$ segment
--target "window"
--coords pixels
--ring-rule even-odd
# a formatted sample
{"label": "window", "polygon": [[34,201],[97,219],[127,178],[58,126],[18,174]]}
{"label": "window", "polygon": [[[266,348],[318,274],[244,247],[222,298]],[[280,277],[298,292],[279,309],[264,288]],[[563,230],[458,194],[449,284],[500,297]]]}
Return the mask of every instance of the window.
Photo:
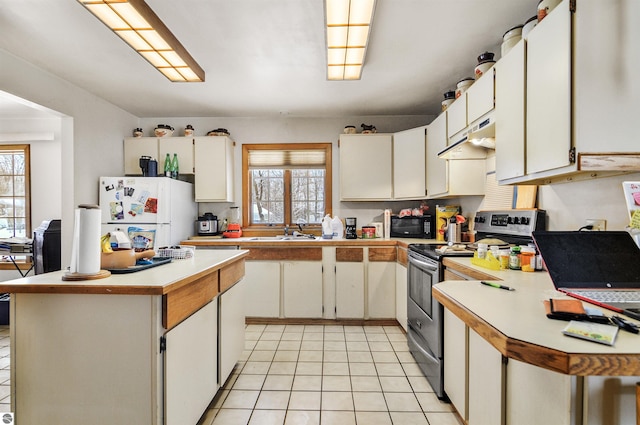
{"label": "window", "polygon": [[29,186],[30,174],[29,165],[30,161],[29,152],[29,145],[0,145],[0,238],[19,237],[26,237],[31,234],[30,223],[30,190]]}
{"label": "window", "polygon": [[290,224],[320,225],[324,216],[331,211],[331,143],[321,143],[319,144],[243,144],[243,219],[244,227],[255,227],[282,226]]}

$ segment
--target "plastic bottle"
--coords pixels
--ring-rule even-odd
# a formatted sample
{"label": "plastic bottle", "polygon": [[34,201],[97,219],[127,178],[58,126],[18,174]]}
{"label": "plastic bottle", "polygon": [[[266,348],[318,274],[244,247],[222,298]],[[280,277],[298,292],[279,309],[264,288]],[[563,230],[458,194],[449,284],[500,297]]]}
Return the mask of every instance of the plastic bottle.
{"label": "plastic bottle", "polygon": [[511,248],[511,253],[509,259],[509,269],[516,270],[520,270],[521,268],[521,259],[520,255],[521,249],[519,246],[515,246]]}
{"label": "plastic bottle", "polygon": [[170,155],[171,154],[167,153],[164,162],[164,176],[167,177],[171,177],[171,160]]}
{"label": "plastic bottle", "polygon": [[173,158],[171,162],[171,178],[176,179],[178,179],[179,173],[179,167],[178,158],[176,153],[173,153]]}

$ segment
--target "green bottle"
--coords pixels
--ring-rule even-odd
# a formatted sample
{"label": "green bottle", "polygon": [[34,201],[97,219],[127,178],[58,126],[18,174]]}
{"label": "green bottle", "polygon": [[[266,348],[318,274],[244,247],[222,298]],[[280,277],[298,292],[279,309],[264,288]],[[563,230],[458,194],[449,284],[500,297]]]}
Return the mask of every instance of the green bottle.
{"label": "green bottle", "polygon": [[173,153],[173,158],[171,162],[171,177],[174,179],[178,179],[179,173],[179,167],[178,158],[176,153]]}
{"label": "green bottle", "polygon": [[167,177],[171,177],[171,160],[170,155],[171,154],[167,153],[164,162],[164,176]]}

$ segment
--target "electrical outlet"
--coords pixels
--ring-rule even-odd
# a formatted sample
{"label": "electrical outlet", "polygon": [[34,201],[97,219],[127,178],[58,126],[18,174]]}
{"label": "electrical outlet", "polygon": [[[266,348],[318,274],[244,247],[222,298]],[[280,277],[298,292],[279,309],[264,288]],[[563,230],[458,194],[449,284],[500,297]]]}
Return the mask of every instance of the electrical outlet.
{"label": "electrical outlet", "polygon": [[593,226],[592,230],[595,231],[605,231],[606,229],[606,220],[604,219],[586,219],[585,221],[585,225],[591,225]]}

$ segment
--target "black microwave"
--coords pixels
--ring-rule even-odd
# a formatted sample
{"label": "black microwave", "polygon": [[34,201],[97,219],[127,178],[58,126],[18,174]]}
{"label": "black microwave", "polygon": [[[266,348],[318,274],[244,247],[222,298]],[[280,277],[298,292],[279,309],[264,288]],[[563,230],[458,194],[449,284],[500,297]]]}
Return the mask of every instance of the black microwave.
{"label": "black microwave", "polygon": [[435,238],[434,233],[434,227],[431,215],[425,215],[420,217],[416,216],[407,216],[403,217],[393,216],[391,218],[391,223],[390,236],[393,237],[416,238],[430,239]]}

